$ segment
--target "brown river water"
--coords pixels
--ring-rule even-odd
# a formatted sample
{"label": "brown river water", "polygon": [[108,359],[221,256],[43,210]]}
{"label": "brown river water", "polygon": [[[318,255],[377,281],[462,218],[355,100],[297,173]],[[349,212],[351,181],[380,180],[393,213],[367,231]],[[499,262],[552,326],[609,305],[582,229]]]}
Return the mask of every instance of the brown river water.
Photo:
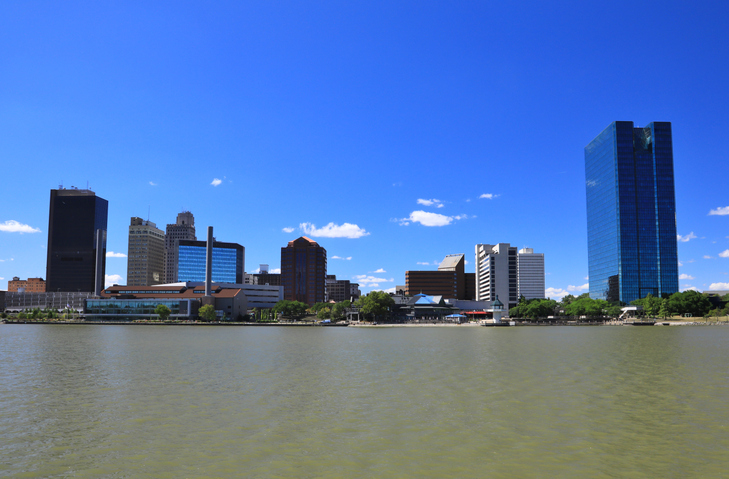
{"label": "brown river water", "polygon": [[593,478],[720,478],[729,475],[729,327],[679,327],[343,328],[104,326],[0,325],[0,477],[35,477],[122,478],[281,477],[314,478],[366,477]]}

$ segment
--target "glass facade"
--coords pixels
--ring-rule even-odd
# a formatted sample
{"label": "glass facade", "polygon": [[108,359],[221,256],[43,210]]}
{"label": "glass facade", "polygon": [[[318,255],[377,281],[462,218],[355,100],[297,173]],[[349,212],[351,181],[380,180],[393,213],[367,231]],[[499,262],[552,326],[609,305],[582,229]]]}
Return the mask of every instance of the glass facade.
{"label": "glass facade", "polygon": [[191,300],[173,300],[157,299],[151,300],[129,299],[108,299],[94,300],[90,299],[86,301],[85,310],[85,315],[88,320],[106,320],[129,321],[140,319],[147,319],[158,316],[154,313],[155,308],[161,304],[166,305],[171,311],[171,319],[189,319],[196,311],[197,301]]}
{"label": "glass facade", "polygon": [[[244,251],[241,245],[230,243],[219,243],[215,242],[213,248],[212,275],[212,281],[218,283],[231,283],[242,284],[244,269]],[[202,241],[180,241],[178,249],[178,282],[204,282],[206,266],[206,244]]]}
{"label": "glass facade", "polygon": [[667,122],[654,122],[643,128],[634,128],[633,122],[613,122],[585,148],[587,204],[589,272],[590,297],[627,303],[650,294],[658,296],[678,292],[678,268],[671,124]]}

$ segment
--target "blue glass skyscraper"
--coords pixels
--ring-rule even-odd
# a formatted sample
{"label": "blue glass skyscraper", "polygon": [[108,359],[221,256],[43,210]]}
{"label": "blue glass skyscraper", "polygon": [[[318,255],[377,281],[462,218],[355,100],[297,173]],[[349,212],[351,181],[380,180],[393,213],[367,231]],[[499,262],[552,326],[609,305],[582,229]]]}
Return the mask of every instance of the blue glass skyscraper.
{"label": "blue glass skyscraper", "polygon": [[671,122],[653,122],[643,128],[635,128],[633,122],[615,121],[585,147],[589,273],[590,298],[629,303],[650,294],[658,297],[678,292],[678,264]]}

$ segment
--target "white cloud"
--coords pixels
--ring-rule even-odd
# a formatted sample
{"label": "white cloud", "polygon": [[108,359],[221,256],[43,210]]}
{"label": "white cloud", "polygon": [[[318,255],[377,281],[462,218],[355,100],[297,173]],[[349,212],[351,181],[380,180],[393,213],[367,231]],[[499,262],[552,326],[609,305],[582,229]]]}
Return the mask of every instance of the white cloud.
{"label": "white cloud", "polygon": [[374,273],[386,273],[386,271],[382,268],[380,268],[376,270],[375,269]]}
{"label": "white cloud", "polygon": [[692,232],[688,233],[690,234],[684,236],[680,235],[677,235],[677,240],[681,242],[687,242],[692,239],[696,239],[698,237]]}
{"label": "white cloud", "polygon": [[713,257],[709,255],[704,255],[703,258],[706,259],[713,259]]}
{"label": "white cloud", "polygon": [[425,226],[431,227],[438,226],[445,226],[450,224],[456,218],[440,214],[418,210],[412,212],[409,217],[401,220],[401,225],[408,225],[410,222],[419,223]]}
{"label": "white cloud", "polygon": [[569,285],[566,289],[571,292],[576,292],[583,291],[589,289],[589,283],[586,283],[580,286]]}
{"label": "white cloud", "polygon": [[313,223],[301,223],[300,228],[309,236],[316,237],[339,238],[346,238],[355,239],[371,234],[356,224],[344,223],[341,225],[337,225],[331,222],[324,227],[317,229]]}
{"label": "white cloud", "polygon": [[687,284],[680,288],[681,292],[690,290],[695,291],[699,291],[698,288],[695,287]]}
{"label": "white cloud", "polygon": [[589,276],[584,277],[585,280],[588,281],[589,280]]}
{"label": "white cloud", "polygon": [[14,220],[8,220],[3,223],[0,223],[0,231],[7,232],[24,234],[25,233],[37,233],[42,231],[40,229],[29,226],[30,225],[20,223]]}
{"label": "white cloud", "polygon": [[5,278],[4,277],[0,277],[0,280],[4,280]]}
{"label": "white cloud", "polygon": [[152,181],[151,182],[150,180],[149,185],[153,186],[157,186],[158,184]]}
{"label": "white cloud", "polygon": [[429,265],[429,262],[417,262],[418,265]]}
{"label": "white cloud", "polygon": [[396,287],[394,287],[386,289],[382,289],[377,287],[379,285],[372,285],[376,288],[370,291],[382,291],[386,293],[393,293],[394,295]]}
{"label": "white cloud", "polygon": [[680,267],[684,266],[683,265],[683,264],[680,260],[678,263],[679,268]]}
{"label": "white cloud", "polygon": [[388,282],[394,282],[394,278],[389,279],[376,277],[367,275],[354,275],[353,277],[356,283],[360,284],[364,287],[375,287],[379,285],[379,283]]}
{"label": "white cloud", "polygon": [[286,233],[291,233],[296,229],[292,227],[285,227],[281,229],[283,230],[282,231]]}
{"label": "white cloud", "polygon": [[127,255],[123,253],[119,253],[111,251],[109,251],[106,253],[106,257],[109,258],[125,258],[128,256]]}
{"label": "white cloud", "polygon": [[719,282],[717,283],[711,283],[709,287],[709,290],[713,291],[717,291],[729,290],[729,283],[723,282]]}
{"label": "white cloud", "polygon": [[565,295],[571,294],[567,290],[560,288],[556,288],[550,287],[545,289],[545,297],[556,300],[561,300]]}
{"label": "white cloud", "polygon": [[350,260],[352,259],[351,255],[350,257],[344,257],[336,256],[337,255],[333,256],[332,255],[331,259]]}
{"label": "white cloud", "polygon": [[420,204],[426,206],[436,206],[437,208],[441,208],[444,206],[441,200],[435,199],[417,199],[417,204]]}
{"label": "white cloud", "polygon": [[212,182],[210,183],[211,185],[216,187],[222,184],[222,180],[217,178],[214,178]]}
{"label": "white cloud", "polygon": [[721,207],[714,209],[709,212],[709,215],[729,215],[729,206],[725,206],[727,207]]}
{"label": "white cloud", "polygon": [[121,284],[123,283],[123,279],[121,275],[116,274],[110,275],[106,274],[108,275],[105,275],[105,287],[112,286],[110,285],[117,284]]}
{"label": "white cloud", "polygon": [[680,274],[679,277],[680,280],[691,280],[695,279],[694,277],[687,274]]}
{"label": "white cloud", "polygon": [[494,199],[501,195],[497,194],[485,193],[481,195],[480,194],[479,199]]}
{"label": "white cloud", "polygon": [[724,251],[720,253],[719,252],[719,256],[723,258],[729,258],[729,249],[728,249]]}
{"label": "white cloud", "polygon": [[270,274],[281,274],[281,269],[279,268],[270,268],[269,271]]}

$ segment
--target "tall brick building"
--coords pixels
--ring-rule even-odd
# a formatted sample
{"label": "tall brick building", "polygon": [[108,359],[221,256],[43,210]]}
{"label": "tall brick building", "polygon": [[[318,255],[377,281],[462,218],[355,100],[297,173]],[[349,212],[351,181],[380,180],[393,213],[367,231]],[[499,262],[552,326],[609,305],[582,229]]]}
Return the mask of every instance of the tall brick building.
{"label": "tall brick building", "polygon": [[284,289],[284,300],[299,301],[311,305],[325,300],[325,286],[327,267],[327,257],[326,250],[314,241],[306,237],[301,237],[293,241],[290,241],[287,246],[281,248],[281,283]]}

